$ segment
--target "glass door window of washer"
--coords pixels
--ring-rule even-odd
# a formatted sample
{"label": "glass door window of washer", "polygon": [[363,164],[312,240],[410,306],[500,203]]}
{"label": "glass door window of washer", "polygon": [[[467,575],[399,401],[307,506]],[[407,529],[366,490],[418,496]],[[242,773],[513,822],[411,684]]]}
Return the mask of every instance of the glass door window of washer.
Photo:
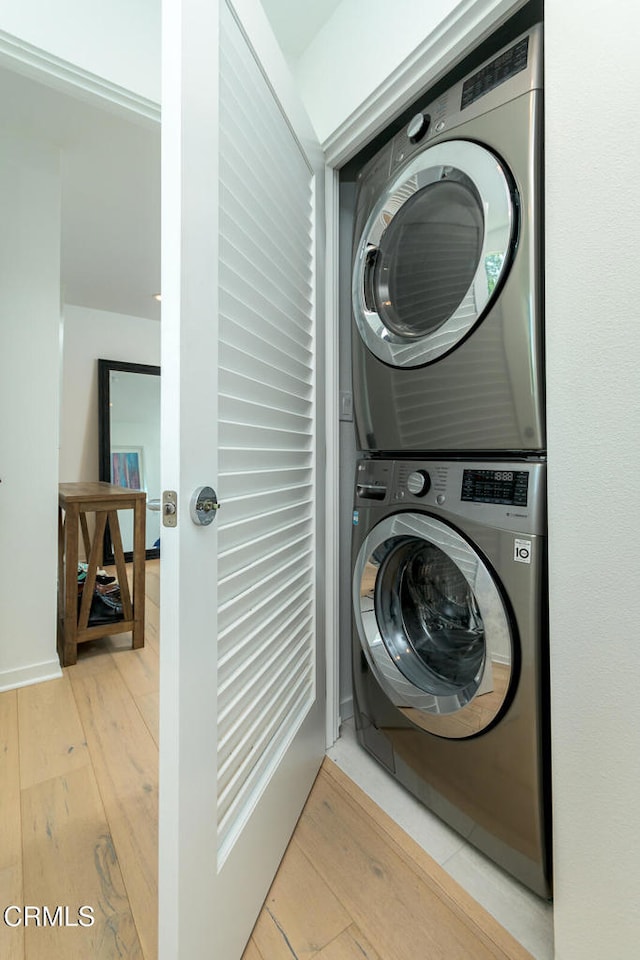
{"label": "glass door window of washer", "polygon": [[432,516],[401,512],[380,522],[367,536],[360,549],[354,572],[354,608],[361,645],[373,674],[393,704],[419,726],[435,734],[453,739],[473,736],[494,723],[502,711],[512,681],[514,640],[510,619],[498,585],[483,558],[454,528]]}

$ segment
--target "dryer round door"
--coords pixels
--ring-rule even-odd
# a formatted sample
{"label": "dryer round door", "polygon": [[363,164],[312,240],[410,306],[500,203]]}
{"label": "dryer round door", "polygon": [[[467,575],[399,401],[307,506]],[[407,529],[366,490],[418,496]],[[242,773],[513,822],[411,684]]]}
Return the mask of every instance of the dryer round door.
{"label": "dryer round door", "polygon": [[448,738],[472,737],[493,724],[502,709],[513,681],[514,639],[504,599],[485,561],[459,532],[431,515],[407,512],[389,516],[374,527],[364,540],[355,563],[353,589],[355,620],[360,642],[373,674],[387,696],[411,721],[429,732]]}
{"label": "dryer round door", "polygon": [[486,311],[510,265],[517,231],[517,201],[507,170],[493,153],[472,141],[454,140],[436,144],[415,156],[380,196],[366,223],[355,252],[352,286],[353,314],[362,339],[373,354],[389,365],[408,368],[429,364],[452,350],[472,329]]}

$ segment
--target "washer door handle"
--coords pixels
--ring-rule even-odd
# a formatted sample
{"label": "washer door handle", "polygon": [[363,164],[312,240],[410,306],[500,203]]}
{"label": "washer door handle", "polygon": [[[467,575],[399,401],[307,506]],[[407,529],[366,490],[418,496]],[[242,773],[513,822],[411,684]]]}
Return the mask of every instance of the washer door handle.
{"label": "washer door handle", "polygon": [[373,287],[373,279],[374,269],[379,253],[379,248],[373,244],[368,244],[366,250],[363,273],[363,298],[366,309],[370,312],[376,312],[376,308]]}

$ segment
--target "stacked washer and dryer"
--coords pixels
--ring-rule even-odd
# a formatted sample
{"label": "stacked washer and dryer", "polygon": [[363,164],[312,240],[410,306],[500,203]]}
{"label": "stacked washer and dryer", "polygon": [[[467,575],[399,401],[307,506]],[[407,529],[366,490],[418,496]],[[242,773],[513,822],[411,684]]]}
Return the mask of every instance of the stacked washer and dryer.
{"label": "stacked washer and dryer", "polygon": [[354,410],[360,451],[355,484],[352,557],[354,710],[359,741],[406,787],[471,842],[542,897],[550,897],[546,590],[545,429],[543,382],[542,227],[542,30],[539,25],[524,33],[419,112],[360,172],[356,202],[352,272]]}

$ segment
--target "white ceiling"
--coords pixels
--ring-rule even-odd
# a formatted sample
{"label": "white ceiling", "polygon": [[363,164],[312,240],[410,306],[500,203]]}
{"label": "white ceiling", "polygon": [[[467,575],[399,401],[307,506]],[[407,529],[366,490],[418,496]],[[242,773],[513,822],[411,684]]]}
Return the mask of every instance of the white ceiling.
{"label": "white ceiling", "polygon": [[[78,99],[5,68],[0,68],[0,128],[60,146],[62,191],[61,283],[63,303],[159,320],[161,307],[152,295],[160,291],[160,124]],[[286,58],[295,62],[338,5],[341,0],[313,0],[307,4],[296,0],[261,0]]]}

